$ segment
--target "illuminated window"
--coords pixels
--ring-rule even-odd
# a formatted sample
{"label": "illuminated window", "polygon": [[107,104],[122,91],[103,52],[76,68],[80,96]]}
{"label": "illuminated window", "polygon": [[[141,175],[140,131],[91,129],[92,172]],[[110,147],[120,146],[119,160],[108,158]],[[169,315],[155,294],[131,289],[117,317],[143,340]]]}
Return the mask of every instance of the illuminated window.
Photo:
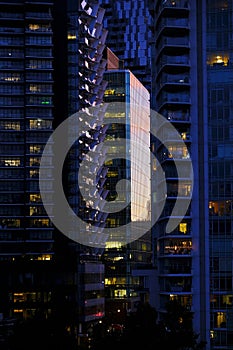
{"label": "illuminated window", "polygon": [[105,162],[105,165],[109,165],[107,166],[113,165],[113,160],[109,160]]}
{"label": "illuminated window", "polygon": [[118,175],[118,171],[108,171],[107,176],[108,177],[117,177]]}
{"label": "illuminated window", "polygon": [[115,113],[106,112],[105,115],[106,118],[117,118],[115,117],[120,118],[124,118],[125,116],[125,112],[113,112]]}
{"label": "illuminated window", "polygon": [[30,202],[41,202],[41,195],[39,194],[30,194]]}
{"label": "illuminated window", "polygon": [[233,295],[229,294],[231,295],[224,295],[222,296],[223,300],[223,304],[230,305],[231,306],[233,302]]}
{"label": "illuminated window", "polygon": [[30,145],[29,149],[30,153],[38,153],[42,152],[42,146],[40,145]]}
{"label": "illuminated window", "polygon": [[226,313],[224,312],[217,312],[217,320],[216,318],[217,327],[221,328],[225,328],[226,326]]}
{"label": "illuminated window", "polygon": [[15,130],[19,131],[20,129],[20,122],[15,122],[7,121],[5,122],[1,122],[0,126],[2,126],[0,127],[6,130]]}
{"label": "illuminated window", "polygon": [[111,260],[116,261],[124,260],[124,257],[122,256],[116,256],[118,257],[112,257],[114,258]]}
{"label": "illuminated window", "polygon": [[179,231],[185,234],[187,233],[187,223],[180,223],[179,226]]}
{"label": "illuminated window", "polygon": [[125,298],[127,296],[126,289],[117,289],[119,290],[114,290],[114,297],[117,298]]}
{"label": "illuminated window", "polygon": [[50,120],[44,120],[39,118],[37,119],[30,119],[29,124],[30,129],[51,129],[52,127],[52,121]]}
{"label": "illuminated window", "polygon": [[35,31],[39,29],[41,27],[37,24],[29,24],[29,29],[33,31]]}
{"label": "illuminated window", "polygon": [[30,84],[29,89],[30,92],[40,92],[40,88],[36,85],[34,84]]}
{"label": "illuminated window", "polygon": [[223,52],[225,53],[220,53],[218,54],[214,53],[209,56],[207,60],[207,65],[213,66],[217,65],[222,66],[228,66],[229,64],[229,53],[227,53]]}
{"label": "illuminated window", "polygon": [[232,201],[230,200],[226,200],[228,201],[210,201],[209,204],[209,214],[212,215],[222,216],[226,215],[230,215],[232,211]]}
{"label": "illuminated window", "polygon": [[14,303],[20,302],[24,302],[25,301],[24,294],[25,293],[14,293],[13,295],[13,299]]}
{"label": "illuminated window", "polygon": [[114,243],[114,241],[112,242],[107,242],[105,248],[108,249],[112,249],[114,248],[119,249],[123,246],[122,245],[120,242],[116,241]]}
{"label": "illuminated window", "polygon": [[115,90],[113,89],[108,89],[110,90],[106,90],[104,94],[105,95],[114,95],[115,94]]}
{"label": "illuminated window", "polygon": [[74,34],[68,33],[68,37],[67,35],[68,40],[75,40],[77,38],[76,34]]}
{"label": "illuminated window", "polygon": [[52,255],[50,254],[44,254],[40,256],[38,256],[37,260],[44,260],[42,261],[46,260],[47,260],[47,261],[52,259]]}
{"label": "illuminated window", "polygon": [[21,162],[20,159],[3,159],[5,160],[0,160],[0,162],[3,162],[3,165],[6,166],[14,167],[16,166],[20,166]]}
{"label": "illuminated window", "polygon": [[40,158],[34,157],[30,157],[30,158],[29,162],[30,166],[39,166],[40,164]]}
{"label": "illuminated window", "polygon": [[142,243],[142,251],[147,251],[147,244],[146,243]]}
{"label": "illuminated window", "polygon": [[38,178],[39,176],[39,170],[37,169],[32,169],[34,170],[30,170],[29,175],[30,173],[30,178]]}
{"label": "illuminated window", "polygon": [[43,228],[49,227],[50,223],[49,219],[35,219],[31,221],[32,228],[33,227],[39,227],[37,228],[45,227]]}
{"label": "illuminated window", "polygon": [[2,75],[2,79],[1,77],[0,79],[5,81],[16,82],[21,80],[20,74],[14,73],[7,73],[7,75]]}

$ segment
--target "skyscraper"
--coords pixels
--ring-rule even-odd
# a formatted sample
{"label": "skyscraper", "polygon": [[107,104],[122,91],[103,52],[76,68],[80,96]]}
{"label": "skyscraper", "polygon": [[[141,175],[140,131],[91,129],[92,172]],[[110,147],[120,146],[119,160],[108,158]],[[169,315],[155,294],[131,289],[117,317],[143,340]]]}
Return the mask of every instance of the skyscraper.
{"label": "skyscraper", "polygon": [[[168,194],[164,210],[154,229],[158,254],[154,257],[158,268],[158,308],[162,318],[164,300],[179,299],[182,305],[188,306],[194,315],[193,323],[195,331],[200,334],[200,338],[207,341],[206,349],[232,349],[232,221],[232,178],[231,174],[232,152],[232,137],[231,133],[232,115],[231,101],[232,87],[231,73],[232,47],[231,33],[232,21],[232,1],[162,1],[150,2],[150,12],[154,21],[154,40],[152,44],[152,107],[173,123],[183,138],[189,150],[194,171],[194,188],[190,207],[177,229],[168,235],[165,230],[164,222],[171,211],[166,212],[174,197],[177,201],[177,188],[175,184],[177,173],[170,160],[179,158],[185,167],[185,155],[173,145],[168,150],[162,149],[156,140],[152,140],[152,146],[162,165],[166,178]],[[187,167],[183,172],[184,178],[190,174]],[[176,192],[170,191],[172,185]],[[177,252],[181,247],[182,253]]]}
{"label": "skyscraper", "polygon": [[[116,201],[118,205],[125,202],[129,204],[124,209],[108,214],[106,221],[106,226],[115,232],[106,244],[102,259],[105,265],[106,314],[107,322],[124,323],[129,312],[135,310],[138,301],[148,301],[148,292],[145,291],[143,283],[143,274],[133,274],[133,270],[151,266],[151,239],[150,230],[144,233],[143,237],[137,237],[133,240],[127,241],[127,237],[135,234],[128,224],[140,222],[150,221],[150,210],[148,206],[150,199],[150,155],[149,148],[150,142],[149,129],[150,123],[149,92],[131,71],[122,69],[114,69],[105,71],[104,78],[108,83],[103,100],[108,105],[104,119],[110,124],[106,133],[106,140],[109,144],[109,152],[112,159],[105,162],[108,170],[105,187],[108,191],[107,199]],[[127,191],[127,185],[117,186],[124,178],[130,182],[131,187]]]}
{"label": "skyscraper", "polygon": [[151,55],[149,42],[150,38],[150,19],[147,1],[143,0],[118,1],[112,0],[101,0],[100,3],[105,10],[105,14],[103,23],[105,28],[107,28],[108,32],[106,43],[109,48],[121,59],[123,60],[125,69],[129,69],[143,84],[149,92],[151,88],[150,71],[150,59]]}
{"label": "skyscraper", "polygon": [[[52,131],[54,114],[53,95],[53,51],[52,6],[51,2],[45,1],[40,4],[32,2],[18,1],[1,1],[1,31],[1,61],[0,65],[1,83],[1,102],[0,111],[1,129],[0,133],[1,145],[1,160],[0,171],[1,183],[0,187],[1,197],[0,201],[1,272],[2,287],[1,292],[1,311],[8,316],[11,309],[11,315],[21,314],[25,317],[30,317],[34,311],[33,307],[24,308],[19,306],[21,301],[27,298],[34,298],[36,306],[42,298],[45,302],[45,314],[49,313],[51,296],[51,288],[46,277],[43,278],[48,282],[44,289],[43,295],[39,296],[36,285],[46,283],[39,281],[43,274],[46,265],[49,272],[54,253],[54,246],[53,227],[43,207],[41,200],[38,181],[40,158],[43,147]],[[48,164],[48,179],[50,171],[51,164]],[[47,192],[51,191],[49,180]]]}
{"label": "skyscraper", "polygon": [[[53,167],[51,143],[51,157],[46,165],[46,175],[41,180],[46,188],[48,204],[45,211],[41,198],[39,186],[39,169],[42,152],[53,130],[64,120],[74,113],[101,102],[105,85],[103,78],[106,62],[102,57],[106,33],[102,25],[104,10],[94,1],[16,1],[0,1],[0,96],[0,140],[1,144],[0,175],[0,234],[1,294],[0,311],[4,317],[17,317],[27,319],[40,315],[46,318],[52,315],[67,316],[66,322],[76,323],[94,321],[104,316],[103,279],[103,265],[98,262],[98,255],[85,254],[84,247],[68,239],[54,228],[49,216],[53,211],[52,167]],[[100,127],[86,142],[85,148],[76,145],[70,152],[65,168],[64,184],[69,202],[75,212],[88,222],[92,213],[89,211],[85,218],[77,186],[77,164],[88,149],[104,137],[104,130]],[[97,224],[104,224],[103,220]],[[95,293],[91,294],[94,287]]]}
{"label": "skyscraper", "polygon": [[[174,135],[163,128],[157,132],[162,142],[152,136],[152,150],[157,157],[162,167],[166,181],[167,190],[164,208],[153,230],[155,259],[158,273],[157,278],[158,291],[157,308],[161,320],[166,309],[166,303],[170,300],[176,300],[193,313],[193,327],[203,341],[207,341],[209,346],[210,333],[209,294],[209,261],[208,232],[208,188],[207,143],[206,72],[205,54],[204,29],[203,2],[178,0],[180,1],[150,1],[150,12],[154,21],[154,36],[152,46],[153,57],[152,64],[152,88],[151,107],[171,122],[180,135],[182,141],[175,140]],[[158,188],[155,167],[152,171],[152,215],[156,215],[156,208],[163,199]],[[189,207],[185,213],[173,212],[175,201],[186,201],[189,197],[191,201]],[[179,225],[171,232],[167,231],[167,223],[180,219]],[[194,174],[193,192],[191,184],[192,173],[190,158],[191,157]]]}

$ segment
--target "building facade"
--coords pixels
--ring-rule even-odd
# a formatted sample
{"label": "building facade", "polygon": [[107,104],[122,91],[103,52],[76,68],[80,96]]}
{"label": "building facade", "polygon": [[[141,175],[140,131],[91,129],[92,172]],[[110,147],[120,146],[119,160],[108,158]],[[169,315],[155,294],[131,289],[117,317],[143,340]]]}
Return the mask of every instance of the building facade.
{"label": "building facade", "polygon": [[232,33],[231,29],[233,24],[232,15],[233,10],[231,1],[206,1],[206,54],[207,66],[208,98],[208,123],[209,137],[208,141],[209,155],[209,234],[210,256],[210,315],[211,335],[213,348],[224,349],[233,349],[233,325],[232,302],[233,289],[232,280],[232,168],[232,149],[233,145],[232,132],[232,120],[233,116],[232,105],[232,93],[233,83],[231,78],[233,67],[232,63],[233,53]]}
{"label": "building facade", "polygon": [[[150,177],[149,126],[150,122],[149,115],[149,94],[147,90],[131,71],[127,70],[114,69],[105,72],[104,78],[108,83],[103,100],[108,106],[105,115],[105,119],[109,124],[105,139],[109,144],[109,152],[112,159],[104,163],[108,168],[105,188],[109,191],[106,199],[118,203],[132,203],[118,212],[109,213],[106,222],[106,227],[111,229],[115,232],[119,226],[119,237],[114,233],[106,244],[102,257],[105,267],[105,284],[106,320],[115,323],[124,323],[127,315],[130,311],[134,311],[138,301],[148,301],[148,291],[144,289],[143,273],[132,273],[136,269],[151,267],[151,236],[149,231],[139,238],[128,243],[125,237],[135,234],[126,226],[131,222],[150,220],[150,211],[148,205],[150,198]],[[116,186],[123,178],[131,182],[131,189]],[[139,161],[141,168],[136,167]],[[125,231],[122,237],[122,230]],[[138,149],[141,144],[142,148]]]}
{"label": "building facade", "polygon": [[123,60],[125,69],[129,69],[143,84],[149,92],[151,90],[150,67],[150,59],[151,55],[149,42],[150,38],[150,19],[147,1],[143,0],[118,1],[110,0],[101,0],[100,3],[105,10],[105,14],[103,23],[105,28],[107,28],[108,32],[106,43],[109,48],[122,60]]}
{"label": "building facade", "polygon": [[[1,128],[1,187],[0,214],[1,226],[0,230],[1,240],[2,288],[1,308],[4,314],[11,310],[12,315],[22,314],[23,317],[30,317],[35,311],[35,307],[22,308],[20,302],[29,299],[35,301],[34,305],[39,303],[38,289],[45,265],[50,268],[54,253],[54,246],[53,227],[44,209],[41,201],[38,182],[40,157],[43,148],[53,128],[53,53],[52,4],[46,1],[41,4],[21,1],[1,1],[1,104],[0,108]],[[48,280],[40,299],[45,301],[46,313],[50,314],[51,287]],[[48,191],[51,191],[50,186],[48,181]],[[48,163],[48,176],[50,165]]]}
{"label": "building facade", "polygon": [[[204,25],[203,2],[178,0],[180,1],[150,1],[150,12],[154,21],[152,48],[153,53],[151,107],[172,123],[175,128],[179,133],[182,141],[178,142],[174,139],[173,135],[162,128],[158,132],[159,138],[162,142],[152,136],[151,144],[152,152],[156,155],[163,170],[167,188],[165,204],[162,212],[153,229],[155,264],[157,268],[157,309],[159,313],[159,319],[162,320],[168,300],[176,300],[193,313],[193,329],[199,336],[199,340],[207,341],[208,349],[210,341],[209,264],[208,229],[208,182],[207,149],[206,66],[205,58]],[[156,167],[152,169],[152,215],[156,215],[156,209],[163,199],[158,188]],[[190,200],[190,204],[185,214],[174,213],[173,208],[177,200],[180,202]],[[177,219],[181,222],[171,232],[167,232],[167,223]],[[192,161],[193,175],[193,191],[191,186],[192,174],[190,156]]]}
{"label": "building facade", "polygon": [[[200,339],[207,341],[206,349],[232,349],[232,219],[231,198],[232,186],[231,182],[232,144],[231,126],[232,122],[231,98],[232,84],[231,76],[232,44],[231,32],[232,22],[232,1],[181,1],[162,1],[150,2],[150,10],[154,23],[154,36],[152,44],[152,107],[173,123],[184,139],[190,154],[194,171],[194,187],[190,207],[177,229],[168,235],[165,232],[164,222],[171,211],[166,212],[173,199],[174,195],[177,200],[177,189],[173,192],[175,178],[177,181],[177,173],[169,158],[179,158],[185,167],[185,155],[173,143],[167,155],[156,140],[152,140],[152,146],[162,165],[166,178],[168,194],[164,210],[154,229],[156,260],[158,271],[158,308],[162,317],[165,300],[178,299],[184,305],[188,306],[193,313],[194,330],[200,334]],[[187,167],[183,172],[185,178],[190,175]]]}
{"label": "building facade", "polygon": [[[51,212],[45,211],[40,195],[39,182],[39,173],[40,159],[44,147],[54,129],[70,115],[101,102],[105,85],[103,78],[106,62],[102,57],[106,33],[102,25],[104,12],[95,1],[10,1],[0,1],[0,101],[0,136],[1,148],[0,171],[0,232],[1,296],[0,311],[4,317],[13,317],[28,319],[40,315],[46,318],[67,316],[67,322],[73,325],[98,320],[104,316],[104,299],[101,294],[103,277],[103,264],[98,260],[99,254],[93,250],[83,259],[84,247],[68,239],[54,227],[49,217],[53,212],[52,159],[46,166],[46,177],[41,179],[46,186],[47,198],[51,204]],[[69,202],[75,212],[88,222],[93,213],[89,211],[86,217],[77,194],[77,171],[75,167],[87,151],[104,137],[104,130],[100,128],[88,138],[83,137],[86,141],[86,148],[75,145],[68,156],[64,184]],[[87,291],[90,308],[83,307],[85,294],[79,295],[77,283],[81,283],[85,291],[85,276],[89,275],[88,264],[92,264],[94,270],[100,271],[94,283],[88,282]],[[104,225],[104,220],[98,217],[98,225]]]}

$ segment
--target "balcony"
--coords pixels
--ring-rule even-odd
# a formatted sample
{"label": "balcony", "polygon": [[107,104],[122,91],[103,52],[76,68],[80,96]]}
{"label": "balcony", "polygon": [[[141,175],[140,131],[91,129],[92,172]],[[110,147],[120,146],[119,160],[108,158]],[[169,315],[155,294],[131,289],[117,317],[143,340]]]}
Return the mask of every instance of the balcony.
{"label": "balcony", "polygon": [[190,67],[190,63],[189,56],[187,55],[180,55],[178,56],[176,52],[176,55],[163,55],[161,58],[161,55],[157,65],[157,74],[159,74],[159,71],[163,68],[168,74],[169,72],[171,76],[172,74],[173,70],[174,71],[174,75],[179,73],[180,72],[184,71],[184,67],[186,70]]}
{"label": "balcony", "polygon": [[190,162],[190,156],[189,152],[186,152],[186,150],[183,152],[173,152],[172,154],[164,152],[158,156],[161,162],[169,160],[176,160],[174,161],[183,160],[189,160]]}
{"label": "balcony", "polygon": [[42,20],[51,20],[53,19],[51,14],[48,10],[48,12],[41,12],[37,11],[39,12],[26,12],[25,17],[26,19],[39,20],[37,19]]}
{"label": "balcony", "polygon": [[186,35],[187,31],[190,29],[189,22],[188,18],[162,18],[162,19],[157,27],[157,33],[158,33],[157,37],[159,37],[161,35],[168,35],[173,33],[175,29],[176,33],[178,33],[178,30],[180,34]]}
{"label": "balcony", "polygon": [[22,46],[24,45],[24,41],[22,37],[17,38],[13,37],[6,37],[2,35],[0,37],[0,45],[4,47],[4,46],[9,47],[9,46],[13,46],[17,47],[18,46]]}
{"label": "balcony", "polygon": [[1,35],[3,33],[4,33],[8,35],[11,34],[23,34],[24,32],[24,28],[8,27],[1,27],[0,30]]}
{"label": "balcony", "polygon": [[169,283],[169,281],[167,281],[165,286],[163,287],[162,285],[161,290],[161,292],[176,292],[174,293],[181,292],[191,292],[191,283],[186,283],[189,281],[182,283]]}
{"label": "balcony", "polygon": [[162,273],[160,273],[160,277],[162,275],[181,275],[191,275],[192,273],[192,269],[188,261],[185,261],[184,264],[181,265],[177,264],[172,264],[169,266],[165,266],[167,267],[162,268]]}
{"label": "balcony", "polygon": [[185,0],[175,0],[177,1],[171,0],[163,0],[159,1],[157,7],[156,6],[156,11],[158,14],[158,19],[160,15],[166,16],[165,15],[175,14],[174,13],[175,10],[177,14],[178,15],[187,15],[189,11],[189,1]]}
{"label": "balcony", "polygon": [[49,36],[46,38],[36,37],[32,36],[34,37],[27,37],[25,43],[25,45],[36,46],[52,46],[52,38],[53,37]]}
{"label": "balcony", "polygon": [[[170,219],[173,218],[177,219],[176,218],[180,217],[180,215],[172,215],[172,217],[171,216],[173,208],[173,205],[166,204],[165,208],[164,208],[160,217],[158,221],[159,222],[163,220],[167,220],[168,217]],[[187,219],[191,218],[191,212],[190,208],[186,211],[185,215],[181,216],[184,218]],[[188,199],[184,198],[184,201],[190,201],[189,197]]]}
{"label": "balcony", "polygon": [[[0,21],[3,20],[23,20],[24,18],[24,17],[23,13],[6,12],[3,12],[3,10],[0,14]],[[15,4],[11,4],[11,6],[15,6]],[[3,5],[1,2],[1,6]],[[8,3],[7,3],[8,5],[10,4]]]}
{"label": "balcony", "polygon": [[157,88],[158,94],[159,94],[161,89],[163,89],[167,91],[169,90],[171,91],[175,91],[178,89],[182,91],[182,90],[189,89],[190,85],[190,80],[189,75],[175,74],[169,74],[163,73],[161,77],[158,81]]}
{"label": "balcony", "polygon": [[172,122],[185,123],[190,123],[191,121],[191,117],[189,111],[190,110],[165,110],[160,113],[170,121]]}
{"label": "balcony", "polygon": [[166,49],[171,52],[178,53],[177,49],[178,50],[179,48],[179,52],[180,54],[180,50],[186,51],[189,50],[190,46],[189,36],[184,36],[180,37],[174,36],[175,37],[169,36],[171,37],[164,37],[157,41],[157,48],[158,54],[162,49]]}
{"label": "balcony", "polygon": [[161,92],[163,93],[159,95],[161,96],[157,99],[157,102],[160,110],[161,109],[165,106],[163,105],[170,105],[177,106],[177,107],[181,105],[190,105],[191,103],[190,95],[185,93],[171,93]]}

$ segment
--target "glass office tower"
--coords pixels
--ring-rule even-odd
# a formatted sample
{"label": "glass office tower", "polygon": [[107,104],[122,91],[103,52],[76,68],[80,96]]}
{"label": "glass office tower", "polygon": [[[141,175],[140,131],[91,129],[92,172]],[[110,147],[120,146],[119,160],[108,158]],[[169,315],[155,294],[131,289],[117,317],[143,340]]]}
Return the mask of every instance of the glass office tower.
{"label": "glass office tower", "polygon": [[[114,213],[109,213],[106,222],[106,227],[111,228],[116,232],[111,238],[111,232],[102,257],[105,265],[105,282],[106,320],[115,323],[124,323],[129,312],[135,310],[138,301],[148,301],[148,293],[144,288],[142,273],[133,275],[133,269],[151,267],[151,247],[150,232],[144,232],[144,236],[127,244],[123,237],[134,236],[134,232],[132,232],[127,224],[147,221],[150,222],[150,156],[149,147],[150,143],[149,128],[150,124],[149,93],[139,80],[128,70],[108,70],[104,75],[104,79],[109,82],[104,97],[104,101],[108,106],[105,115],[105,119],[109,126],[105,136],[109,147],[108,154],[113,158],[104,163],[108,168],[107,178],[104,187],[109,191],[106,199],[120,204],[126,201],[130,203],[126,208]],[[123,179],[128,180],[131,185],[130,190],[123,186],[116,188],[116,184]],[[119,226],[119,238],[117,230]],[[125,235],[121,235],[124,229]]]}

